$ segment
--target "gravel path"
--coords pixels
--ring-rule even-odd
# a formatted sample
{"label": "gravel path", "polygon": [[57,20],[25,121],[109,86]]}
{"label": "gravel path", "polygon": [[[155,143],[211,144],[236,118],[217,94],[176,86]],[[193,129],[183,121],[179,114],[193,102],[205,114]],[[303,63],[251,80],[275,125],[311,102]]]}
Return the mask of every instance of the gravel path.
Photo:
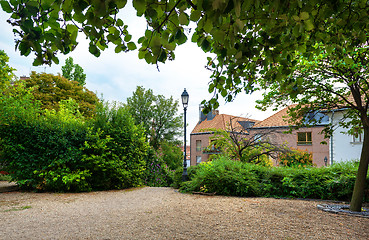
{"label": "gravel path", "polygon": [[182,194],[171,188],[145,188],[116,191],[98,192],[71,194],[10,192],[6,193],[0,193],[0,239],[286,239],[369,239],[369,219],[338,214],[327,213],[317,209],[317,205],[323,203],[319,201],[285,200],[269,198],[244,198]]}

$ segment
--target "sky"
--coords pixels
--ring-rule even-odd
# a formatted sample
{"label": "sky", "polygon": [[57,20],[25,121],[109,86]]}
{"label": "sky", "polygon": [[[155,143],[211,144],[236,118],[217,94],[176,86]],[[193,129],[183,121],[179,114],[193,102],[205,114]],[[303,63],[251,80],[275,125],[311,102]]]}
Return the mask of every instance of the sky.
{"label": "sky", "polygon": [[[187,111],[187,133],[191,132],[198,122],[199,116],[199,105],[203,99],[209,100],[213,94],[208,92],[211,72],[205,69],[208,54],[204,53],[197,45],[189,41],[175,49],[175,60],[159,65],[160,72],[155,65],[149,65],[143,60],[138,59],[138,51],[116,54],[113,46],[102,52],[98,59],[88,52],[88,42],[82,34],[78,37],[79,44],[73,52],[67,55],[59,54],[59,65],[45,66],[31,66],[35,55],[21,56],[19,51],[15,51],[14,37],[11,25],[6,22],[9,15],[0,9],[0,49],[5,51],[9,58],[9,65],[17,70],[15,73],[18,77],[23,76],[29,76],[32,71],[56,74],[61,72],[61,68],[64,64],[66,58],[72,57],[75,64],[79,64],[83,68],[86,75],[86,87],[108,101],[117,101],[125,103],[127,98],[131,97],[137,86],[142,86],[146,89],[152,89],[155,95],[164,95],[167,99],[171,96],[180,103],[179,113],[184,113],[180,97],[185,87],[189,95],[189,105]],[[233,102],[226,103],[221,99],[219,110],[221,114],[247,117],[258,120],[262,120],[274,113],[270,111],[260,111],[255,108],[255,100],[263,98],[259,91],[252,94],[239,94]],[[146,27],[145,19],[137,17],[131,4],[129,1],[124,10],[120,13],[124,23],[128,25],[128,30],[135,41],[144,34]],[[186,141],[189,143],[189,134]],[[187,36],[189,40],[192,36]]]}

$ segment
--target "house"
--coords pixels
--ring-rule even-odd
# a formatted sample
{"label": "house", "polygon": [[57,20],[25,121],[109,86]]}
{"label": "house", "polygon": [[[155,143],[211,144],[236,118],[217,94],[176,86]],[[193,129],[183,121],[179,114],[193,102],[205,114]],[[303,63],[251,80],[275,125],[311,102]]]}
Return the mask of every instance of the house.
{"label": "house", "polygon": [[[186,162],[188,168],[190,165],[190,146],[186,145]],[[183,153],[184,155],[184,146],[180,146],[181,150]]]}
{"label": "house", "polygon": [[[288,110],[292,105],[281,110],[262,121],[255,120],[227,115],[214,111],[205,116],[200,114],[200,120],[190,135],[191,157],[191,165],[195,165],[209,160],[209,156],[220,153],[215,149],[206,149],[210,144],[210,139],[213,135],[213,133],[205,130],[211,128],[227,130],[232,120],[237,127],[243,127],[248,137],[260,138],[260,136],[267,137],[270,142],[274,144],[285,144],[291,148],[307,151],[312,154],[313,162],[317,167],[326,166],[338,162],[360,159],[360,155],[363,147],[363,134],[351,135],[347,134],[347,130],[337,124],[343,120],[343,116],[346,109],[342,108],[331,111],[326,111],[314,112],[311,116],[307,115],[306,118],[316,118],[319,124],[309,127],[304,127],[287,132],[290,128]],[[329,123],[335,126],[332,136],[326,139],[322,131]],[[278,165],[277,160],[274,160],[274,165]]]}
{"label": "house", "polygon": [[[250,128],[250,135],[253,136],[263,134],[267,137],[271,143],[277,144],[281,144],[285,143],[288,147],[305,151],[307,151],[312,154],[313,164],[315,164],[319,167],[329,165],[330,154],[329,147],[329,139],[325,138],[323,133],[321,133],[324,128],[329,122],[328,116],[320,115],[321,119],[320,123],[312,127],[304,127],[294,130],[290,133],[286,133],[290,128],[288,112],[289,107],[286,107],[266,119],[255,124],[251,130]],[[278,165],[278,162],[274,162],[274,165]],[[326,144],[322,144],[323,141]]]}
{"label": "house", "polygon": [[330,162],[333,163],[342,162],[352,160],[359,160],[361,153],[363,145],[363,134],[351,135],[347,133],[348,129],[342,128],[344,127],[338,125],[339,122],[343,121],[347,122],[349,120],[342,118],[346,110],[345,108],[341,108],[325,113],[329,118],[331,122],[335,127],[332,135],[330,139],[329,147],[330,155]]}
{"label": "house", "polygon": [[190,155],[191,167],[200,163],[208,161],[210,157],[215,154],[220,154],[219,150],[213,147],[209,149],[209,147],[211,144],[211,138],[215,134],[207,129],[220,129],[230,131],[230,125],[233,125],[233,129],[244,129],[252,126],[259,121],[256,120],[224,114],[219,114],[219,110],[214,110],[206,115],[203,114],[200,108],[200,116],[199,121],[193,130],[190,135],[190,147],[191,157]]}

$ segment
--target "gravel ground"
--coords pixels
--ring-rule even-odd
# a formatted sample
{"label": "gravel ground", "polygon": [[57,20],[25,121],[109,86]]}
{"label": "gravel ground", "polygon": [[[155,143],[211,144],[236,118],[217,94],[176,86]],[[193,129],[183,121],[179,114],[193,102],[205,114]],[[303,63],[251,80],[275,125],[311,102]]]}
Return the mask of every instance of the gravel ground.
{"label": "gravel ground", "polygon": [[269,198],[244,198],[182,194],[171,188],[154,188],[146,187],[141,188],[117,191],[82,193],[73,194],[13,192],[0,193],[0,239],[286,239],[369,239],[369,219],[340,214],[327,213],[317,209],[317,205],[328,202],[277,199]]}

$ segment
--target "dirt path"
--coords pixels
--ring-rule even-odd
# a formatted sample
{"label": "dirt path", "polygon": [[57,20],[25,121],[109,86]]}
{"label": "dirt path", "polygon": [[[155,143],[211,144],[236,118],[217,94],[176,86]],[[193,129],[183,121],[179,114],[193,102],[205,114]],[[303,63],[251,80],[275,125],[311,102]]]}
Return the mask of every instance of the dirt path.
{"label": "dirt path", "polygon": [[9,192],[0,194],[0,239],[351,239],[369,239],[369,219],[345,215],[328,213],[318,210],[316,206],[322,202],[316,201],[286,200],[267,198],[244,198],[194,195],[182,194],[170,188],[145,188],[117,191],[70,194]]}

